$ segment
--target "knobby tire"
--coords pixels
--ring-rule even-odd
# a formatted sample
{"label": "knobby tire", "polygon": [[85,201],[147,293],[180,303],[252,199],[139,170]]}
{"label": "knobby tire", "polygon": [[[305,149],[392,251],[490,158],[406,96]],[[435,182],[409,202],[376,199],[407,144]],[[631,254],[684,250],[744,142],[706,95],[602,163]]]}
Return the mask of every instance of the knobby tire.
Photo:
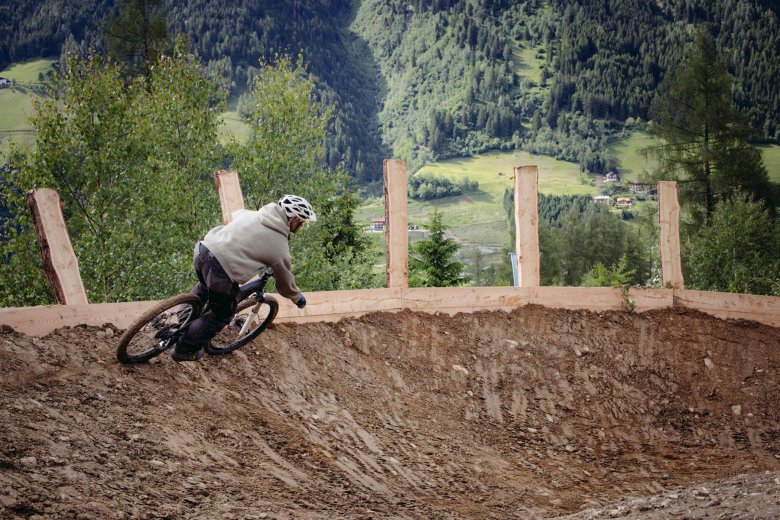
{"label": "knobby tire", "polygon": [[231,320],[230,324],[217,335],[206,348],[207,352],[211,355],[222,355],[227,354],[243,346],[251,341],[264,331],[277,315],[279,305],[277,300],[270,296],[265,296],[262,306],[267,308],[267,315],[261,312],[259,315],[260,321],[245,335],[237,339],[237,334],[241,327],[241,318],[240,313],[254,306],[257,302],[254,298],[245,300],[239,303],[235,315]]}
{"label": "knobby tire", "polygon": [[156,318],[167,312],[175,313],[176,307],[189,304],[191,311],[187,320],[182,325],[191,321],[198,317],[202,310],[202,302],[193,294],[182,294],[161,302],[147,311],[130,326],[120,338],[116,353],[118,361],[124,364],[136,364],[145,362],[167,350],[172,345],[162,345],[182,327],[171,323],[164,328],[170,329],[162,336],[149,339],[148,348],[138,353],[127,352],[131,342],[141,330],[152,322]]}

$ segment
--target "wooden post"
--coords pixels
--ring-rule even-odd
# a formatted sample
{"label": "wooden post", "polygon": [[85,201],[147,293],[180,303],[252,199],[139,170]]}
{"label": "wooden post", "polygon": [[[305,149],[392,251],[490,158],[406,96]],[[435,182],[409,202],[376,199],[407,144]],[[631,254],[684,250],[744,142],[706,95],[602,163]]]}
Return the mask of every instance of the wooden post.
{"label": "wooden post", "polygon": [[678,201],[676,181],[662,181],[658,182],[659,206],[660,240],[661,267],[662,271],[662,285],[680,289],[684,289],[684,282],[681,264],[679,230],[680,207]]}
{"label": "wooden post", "polygon": [[214,174],[215,185],[219,196],[221,207],[223,224],[227,224],[231,221],[234,212],[244,209],[244,202],[239,181],[238,175],[236,171],[216,170]]}
{"label": "wooden post", "polygon": [[516,248],[519,276],[519,287],[538,287],[540,283],[540,261],[538,227],[538,170],[536,165],[518,167],[514,168],[514,189]]}
{"label": "wooden post", "polygon": [[57,192],[52,189],[35,189],[27,193],[26,201],[31,213],[42,254],[45,274],[50,284],[57,303],[64,305],[80,305],[89,303],[86,294],[80,275],[78,264],[62,214],[60,199]]}
{"label": "wooden post", "polygon": [[385,206],[385,231],[387,262],[387,288],[408,288],[408,189],[406,163],[402,160],[385,160],[383,166]]}

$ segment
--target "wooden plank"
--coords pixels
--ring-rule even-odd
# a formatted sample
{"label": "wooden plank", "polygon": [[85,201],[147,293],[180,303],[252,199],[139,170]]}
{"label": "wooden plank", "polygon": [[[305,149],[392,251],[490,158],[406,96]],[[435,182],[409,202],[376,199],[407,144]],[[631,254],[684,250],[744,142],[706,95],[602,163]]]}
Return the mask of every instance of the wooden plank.
{"label": "wooden plank", "polygon": [[383,166],[385,206],[385,232],[387,259],[386,275],[387,275],[387,288],[408,288],[408,187],[406,163],[402,160],[385,160]]}
{"label": "wooden plank", "polygon": [[[510,310],[520,305],[535,304],[553,308],[580,309],[598,312],[609,310],[626,310],[623,290],[613,288],[557,287],[489,287],[461,287],[457,288],[371,289],[352,291],[335,291],[306,293],[310,302],[304,310],[297,309],[289,300],[276,296],[281,305],[277,321],[297,323],[317,321],[334,321],[349,316],[358,316],[374,311],[394,312],[407,308],[414,311],[455,313],[488,310]],[[634,312],[675,306],[699,310],[724,319],[745,319],[780,328],[780,297],[683,290],[632,288],[627,295],[634,303]],[[7,325],[22,333],[34,336],[42,336],[62,327],[83,324],[97,326],[109,323],[124,329],[157,301],[139,302],[17,308],[0,309],[0,325]]]}
{"label": "wooden plank", "polygon": [[18,332],[33,336],[44,336],[61,327],[81,325],[100,326],[104,324],[112,324],[121,329],[125,329],[142,314],[158,302],[154,301],[138,302],[72,305],[62,305],[14,308],[0,308],[0,325],[8,325]]}
{"label": "wooden plank", "polygon": [[27,193],[26,201],[31,213],[42,255],[45,273],[51,287],[57,303],[64,305],[72,305],[89,304],[80,275],[78,262],[72,247],[67,228],[62,214],[60,198],[55,190],[45,188],[33,190]]}
{"label": "wooden plank", "polygon": [[694,309],[707,313],[722,319],[740,319],[753,321],[780,328],[780,297],[741,294],[690,290],[674,290],[674,303],[675,307]]}
{"label": "wooden plank", "polygon": [[516,248],[519,277],[519,287],[538,287],[540,283],[540,262],[538,228],[538,170],[536,165],[514,168],[514,187]]}
{"label": "wooden plank", "polygon": [[659,200],[660,248],[663,287],[684,289],[684,282],[680,254],[679,224],[680,214],[680,207],[678,201],[676,181],[660,181],[658,184]]}
{"label": "wooden plank", "polygon": [[668,289],[650,288],[640,288],[630,287],[627,294],[628,302],[624,301],[624,305],[627,303],[633,307],[633,311],[639,313],[654,309],[665,308],[670,308],[674,307],[674,292]]}
{"label": "wooden plank", "polygon": [[234,213],[245,208],[244,201],[237,172],[225,170],[215,170],[214,175],[215,185],[219,196],[221,208],[223,225],[229,223],[232,219]]}
{"label": "wooden plank", "polygon": [[433,312],[465,312],[483,310],[496,310],[500,309],[507,310],[517,307],[522,304],[520,293],[516,287],[449,287],[447,288],[410,288],[403,291],[402,306],[411,310]]}
{"label": "wooden plank", "polygon": [[576,309],[590,310],[599,312],[609,310],[625,310],[623,296],[620,289],[612,288],[598,288],[551,286],[542,287],[519,287],[522,304],[535,304],[553,308]]}

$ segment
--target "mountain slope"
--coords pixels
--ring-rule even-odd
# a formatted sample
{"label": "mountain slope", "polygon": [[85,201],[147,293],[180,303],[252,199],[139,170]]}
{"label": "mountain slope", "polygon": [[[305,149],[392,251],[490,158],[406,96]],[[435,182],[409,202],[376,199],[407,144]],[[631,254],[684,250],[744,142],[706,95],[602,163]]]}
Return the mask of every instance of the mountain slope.
{"label": "mountain slope", "polygon": [[[171,0],[166,4],[170,32],[186,34],[211,71],[229,74],[237,94],[243,91],[260,58],[272,59],[277,52],[301,52],[319,81],[321,97],[337,106],[326,158],[332,167],[343,162],[361,185],[381,179],[381,160],[390,155],[408,160],[412,170],[433,159],[475,154],[489,149],[519,148],[579,163],[581,169],[601,173],[610,168],[606,138],[626,120],[646,120],[661,80],[681,62],[694,24],[709,23],[719,48],[735,79],[735,101],[769,139],[780,143],[780,88],[775,80],[780,74],[780,27],[776,0],[671,0],[664,2],[612,0],[601,2],[558,0],[357,0],[271,1],[229,0],[222,2]],[[100,48],[100,28],[113,2],[106,0],[35,0],[8,0],[0,11],[0,65],[66,49]]]}

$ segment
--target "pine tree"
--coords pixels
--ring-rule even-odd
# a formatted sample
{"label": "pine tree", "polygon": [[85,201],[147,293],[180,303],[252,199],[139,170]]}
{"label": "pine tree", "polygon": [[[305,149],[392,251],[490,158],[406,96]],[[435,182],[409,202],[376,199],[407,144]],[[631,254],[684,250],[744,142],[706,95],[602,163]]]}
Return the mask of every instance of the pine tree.
{"label": "pine tree", "polygon": [[118,0],[119,13],[109,17],[105,27],[105,35],[108,48],[113,57],[124,64],[126,74],[133,76],[143,75],[146,81],[147,88],[151,88],[151,69],[156,64],[168,45],[168,33],[162,0]]}
{"label": "pine tree", "polygon": [[766,170],[756,149],[749,141],[759,137],[759,132],[750,126],[746,117],[738,111],[732,97],[732,82],[725,63],[718,53],[708,29],[699,26],[690,53],[675,74],[669,75],[653,108],[654,134],[661,139],[660,144],[648,148],[644,152],[658,159],[659,169],[652,175],[657,179],[678,180],[681,199],[695,219],[697,224],[707,224],[711,219],[717,201],[722,199],[735,187],[754,193],[760,198],[767,198],[771,191]]}
{"label": "pine tree", "polygon": [[421,287],[447,287],[459,285],[466,281],[463,276],[464,265],[453,258],[460,246],[453,240],[445,238],[444,233],[445,229],[439,211],[435,210],[429,225],[430,237],[421,241],[414,245],[410,259],[411,285]]}

